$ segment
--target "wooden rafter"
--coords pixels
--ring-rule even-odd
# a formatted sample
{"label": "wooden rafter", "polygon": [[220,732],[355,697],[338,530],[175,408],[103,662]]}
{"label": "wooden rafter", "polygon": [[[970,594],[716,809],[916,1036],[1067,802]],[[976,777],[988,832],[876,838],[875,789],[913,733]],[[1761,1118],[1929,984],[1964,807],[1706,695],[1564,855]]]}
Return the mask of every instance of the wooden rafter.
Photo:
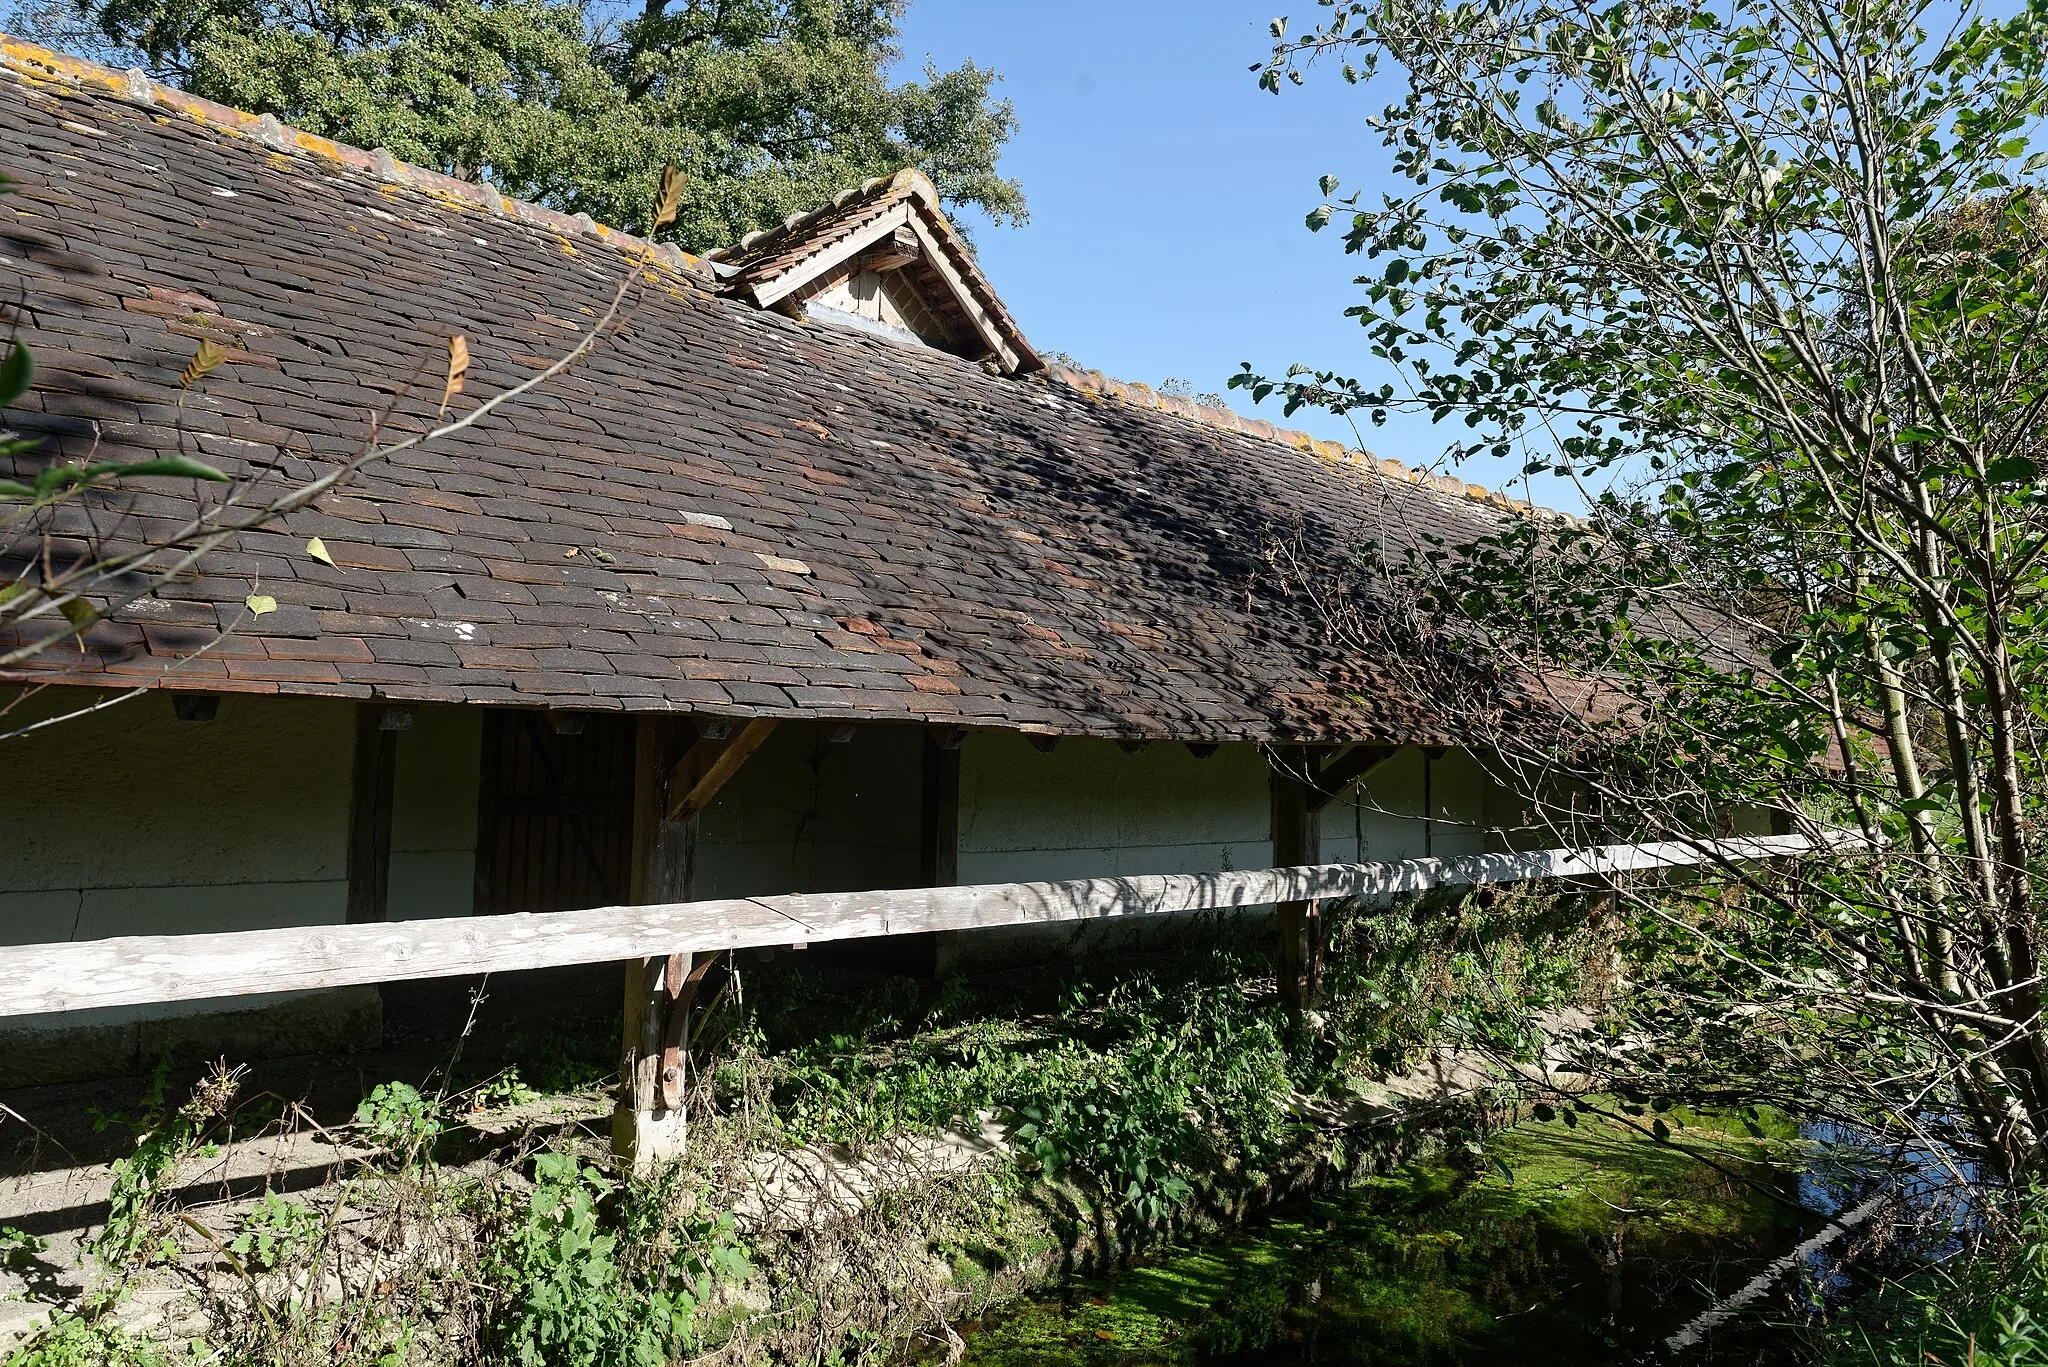
{"label": "wooden rafter", "polygon": [[683,821],[704,811],[747,759],[767,739],[777,724],[773,718],[751,720],[725,738],[712,738],[707,732],[694,742],[676,764],[670,776],[666,806],[666,820]]}
{"label": "wooden rafter", "polygon": [[1309,776],[1309,786],[1312,791],[1308,800],[1310,811],[1318,811],[1345,795],[1358,783],[1393,757],[1400,747],[1367,744],[1357,746],[1313,768]]}

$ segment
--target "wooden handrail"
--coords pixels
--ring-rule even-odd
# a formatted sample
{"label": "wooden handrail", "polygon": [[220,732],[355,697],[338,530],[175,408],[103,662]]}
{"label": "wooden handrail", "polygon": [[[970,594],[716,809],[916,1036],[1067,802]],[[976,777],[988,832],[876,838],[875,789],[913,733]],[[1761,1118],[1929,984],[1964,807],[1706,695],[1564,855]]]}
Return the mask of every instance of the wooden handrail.
{"label": "wooden handrail", "polygon": [[1256,870],[765,897],[554,912],[149,936],[10,947],[0,951],[0,1016],[19,1016],[627,960],[677,952],[795,945],[918,932],[1081,921],[1347,897],[1377,897],[1444,887],[1603,876],[1637,871],[1764,860],[1862,846],[1855,836],[1815,842],[1791,835]]}

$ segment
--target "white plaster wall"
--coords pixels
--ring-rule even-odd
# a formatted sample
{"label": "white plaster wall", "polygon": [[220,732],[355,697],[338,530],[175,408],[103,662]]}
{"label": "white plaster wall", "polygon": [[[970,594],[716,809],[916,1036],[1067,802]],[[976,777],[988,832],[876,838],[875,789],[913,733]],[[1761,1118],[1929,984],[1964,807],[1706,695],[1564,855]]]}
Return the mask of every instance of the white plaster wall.
{"label": "white plaster wall", "polygon": [[411,729],[397,734],[387,918],[401,920],[470,915],[474,907],[475,865],[483,715],[480,709],[451,706],[418,707]]}
{"label": "white plaster wall", "polygon": [[[149,695],[9,741],[0,752],[0,821],[10,836],[0,847],[0,945],[90,939],[126,934],[235,930],[340,922],[346,910],[346,834],[354,718],[351,702],[226,695],[212,723],[179,722],[166,695]],[[230,1003],[204,1001],[71,1014],[42,1021],[84,1026],[212,1011]],[[100,695],[54,687],[34,696],[9,715],[12,721],[55,715]],[[237,999],[234,1008],[255,1008],[279,997]]]}
{"label": "white plaster wall", "polygon": [[[1068,739],[1044,753],[1019,736],[978,733],[969,736],[961,752],[956,881],[971,884],[1258,868],[1271,865],[1270,799],[1264,762],[1254,745],[1224,745],[1206,759],[1197,759],[1183,745],[1156,743],[1133,755],[1108,740]],[[940,934],[936,968],[944,973],[1078,954],[1096,946],[1130,948],[1168,930],[1175,917],[1149,917],[1112,926],[1022,927]]]}
{"label": "white plaster wall", "polygon": [[1432,761],[1412,746],[1399,751],[1365,780],[1351,796],[1324,809],[1320,845],[1326,862],[1363,862],[1451,856],[1521,847],[1528,843],[1526,831],[1519,830],[1520,804],[1497,784],[1476,760],[1462,750],[1448,750]]}
{"label": "white plaster wall", "polygon": [[[1110,741],[1066,740],[1047,754],[1017,736],[975,734],[962,751],[958,867],[961,884],[1258,868],[1272,865],[1270,789],[1265,761],[1253,744],[1224,746],[1207,759],[1196,759],[1181,745],[1155,744],[1132,756]],[[1463,854],[1510,847],[1513,802],[1468,754],[1452,750],[1429,762],[1419,749],[1406,748],[1373,773],[1353,797],[1323,809],[1320,855],[1325,862],[1376,861]],[[1024,929],[953,933],[942,937],[941,972],[1077,951],[1119,931],[1099,926],[1060,930]],[[1149,938],[1154,926],[1132,923],[1123,934]]]}
{"label": "white plaster wall", "polygon": [[700,820],[696,894],[704,899],[915,886],[920,882],[923,734],[918,726],[858,726],[848,742],[829,742],[822,726],[784,721],[728,783]]}
{"label": "white plaster wall", "polygon": [[1227,745],[1201,760],[1179,744],[1154,744],[1133,755],[1108,740],[1068,739],[1049,752],[1040,752],[1020,736],[976,732],[962,746],[956,881],[969,884],[1267,867],[1271,857],[1270,804],[1263,760],[1254,745]]}

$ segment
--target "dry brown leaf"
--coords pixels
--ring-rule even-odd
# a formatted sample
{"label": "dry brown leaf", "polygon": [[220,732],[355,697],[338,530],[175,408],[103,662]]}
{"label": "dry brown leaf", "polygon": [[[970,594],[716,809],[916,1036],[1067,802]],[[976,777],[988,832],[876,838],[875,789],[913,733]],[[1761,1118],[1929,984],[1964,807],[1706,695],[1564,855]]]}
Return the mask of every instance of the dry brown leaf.
{"label": "dry brown leaf", "polygon": [[673,223],[677,216],[685,182],[684,176],[676,166],[670,164],[664,168],[653,220],[653,229],[657,231]]}
{"label": "dry brown leaf", "polygon": [[227,358],[227,348],[215,340],[207,339],[201,341],[193,357],[180,375],[180,387],[188,389],[200,379],[219,367]]}
{"label": "dry brown leaf", "polygon": [[441,402],[441,413],[445,414],[453,397],[462,391],[470,363],[469,347],[464,334],[454,334],[448,340],[448,350],[449,356],[446,382]]}

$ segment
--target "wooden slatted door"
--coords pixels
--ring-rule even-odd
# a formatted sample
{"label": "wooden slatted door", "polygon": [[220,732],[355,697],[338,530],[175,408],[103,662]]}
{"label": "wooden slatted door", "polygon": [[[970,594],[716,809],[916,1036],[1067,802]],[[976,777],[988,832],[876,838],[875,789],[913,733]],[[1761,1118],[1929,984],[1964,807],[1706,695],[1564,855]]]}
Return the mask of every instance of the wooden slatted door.
{"label": "wooden slatted door", "polygon": [[486,713],[479,808],[476,910],[479,914],[556,911],[625,904],[630,899],[633,830],[634,724],[624,716],[582,715],[554,726],[542,713],[521,710]]}

